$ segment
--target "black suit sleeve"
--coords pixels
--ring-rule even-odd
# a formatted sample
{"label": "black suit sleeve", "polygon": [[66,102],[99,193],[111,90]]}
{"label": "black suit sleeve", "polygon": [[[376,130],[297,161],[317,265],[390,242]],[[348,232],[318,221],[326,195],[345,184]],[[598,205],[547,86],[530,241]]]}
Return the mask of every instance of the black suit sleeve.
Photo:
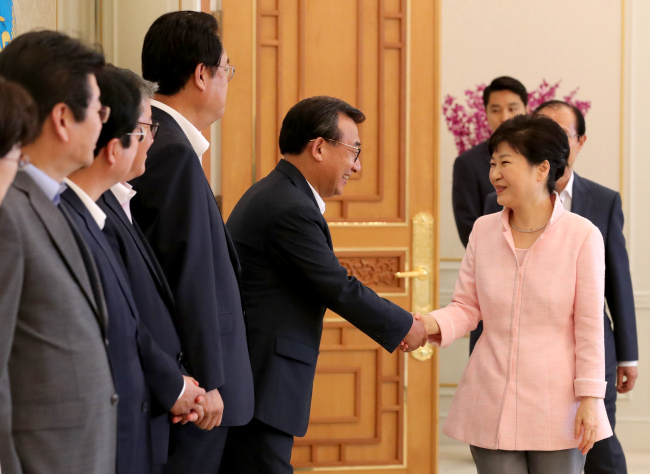
{"label": "black suit sleeve", "polygon": [[613,322],[617,361],[638,361],[638,348],[634,299],[628,257],[623,230],[624,219],[620,194],[616,192],[616,196],[610,212],[605,252],[606,264],[605,295]]}
{"label": "black suit sleeve", "polygon": [[497,196],[496,192],[492,192],[494,193],[489,194],[486,198],[485,206],[483,211],[483,215],[493,214],[494,213],[503,211],[503,206],[499,205],[497,200]]}
{"label": "black suit sleeve", "polygon": [[152,216],[148,225],[141,226],[162,267],[176,302],[175,324],[183,347],[189,349],[184,360],[189,372],[208,391],[222,386],[225,382],[219,326],[217,298],[212,288],[216,288],[215,275],[221,272],[213,267],[212,244],[208,204],[205,194],[200,191],[204,189],[206,178],[193,150],[187,145],[173,143],[156,151],[155,165],[148,168],[149,178],[142,191],[144,206]]}
{"label": "black suit sleeve", "polygon": [[476,220],[483,215],[481,195],[479,186],[474,169],[470,166],[466,160],[458,158],[454,161],[453,172],[452,200],[454,216],[459,236],[464,246],[467,247],[469,236]]}
{"label": "black suit sleeve", "polygon": [[270,257],[294,279],[302,281],[321,298],[325,306],[340,315],[373,339],[390,352],[394,351],[409,331],[413,322],[412,315],[391,302],[380,297],[353,277],[349,277],[346,269],[342,266],[329,246],[322,226],[323,220],[315,206],[311,205],[297,205],[286,210],[277,217],[271,228],[268,244]]}
{"label": "black suit sleeve", "polygon": [[180,395],[184,385],[184,380],[180,369],[176,361],[161,349],[155,341],[145,325],[139,319],[138,324],[137,337],[138,347],[147,384],[152,396],[164,407],[166,411],[170,411]]}

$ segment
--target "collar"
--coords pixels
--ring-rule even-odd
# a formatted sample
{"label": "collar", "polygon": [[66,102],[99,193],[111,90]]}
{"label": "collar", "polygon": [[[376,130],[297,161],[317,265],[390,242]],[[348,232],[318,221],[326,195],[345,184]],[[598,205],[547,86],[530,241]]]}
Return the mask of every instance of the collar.
{"label": "collar", "polygon": [[569,180],[566,186],[562,192],[561,191],[560,195],[567,195],[571,198],[573,198],[573,189],[575,174],[576,173],[572,170],[570,179]]}
{"label": "collar", "polygon": [[324,214],[326,209],[326,205],[324,201],[312,185],[307,181],[307,183],[311,189],[313,193],[319,208],[321,214]]}
{"label": "collar", "polygon": [[73,190],[88,210],[100,229],[103,230],[107,216],[101,209],[83,189],[67,178],[66,177],[65,182],[69,188]]}
{"label": "collar", "polygon": [[32,164],[29,164],[24,170],[33,180],[44,193],[50,201],[51,201],[57,206],[60,201],[60,194],[67,189],[66,183],[60,183]]}
{"label": "collar", "polygon": [[203,154],[207,151],[210,145],[208,141],[196,127],[177,111],[168,105],[152,99],[151,101],[151,105],[169,114],[178,124],[189,140],[201,163]]}
{"label": "collar", "polygon": [[123,182],[125,183],[118,183],[111,188],[112,193],[113,193],[121,206],[128,204],[133,197],[137,194],[136,192],[129,183]]}
{"label": "collar", "polygon": [[[553,206],[553,211],[550,219],[540,238],[543,238],[545,232],[559,220],[565,211],[563,204],[556,191],[550,196]],[[501,220],[504,230],[504,234],[508,242],[513,249],[515,248],[509,221],[510,219],[510,213],[511,209],[505,206],[501,214]]]}

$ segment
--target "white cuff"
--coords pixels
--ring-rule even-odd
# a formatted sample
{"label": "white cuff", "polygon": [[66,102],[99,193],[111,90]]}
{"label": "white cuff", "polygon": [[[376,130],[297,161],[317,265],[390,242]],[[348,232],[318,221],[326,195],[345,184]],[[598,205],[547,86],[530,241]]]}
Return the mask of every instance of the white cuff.
{"label": "white cuff", "polygon": [[181,398],[183,395],[186,389],[186,382],[185,378],[183,378],[184,384],[182,389],[177,399],[177,400]]}
{"label": "white cuff", "polygon": [[618,367],[634,367],[638,366],[638,361],[620,361],[617,363]]}

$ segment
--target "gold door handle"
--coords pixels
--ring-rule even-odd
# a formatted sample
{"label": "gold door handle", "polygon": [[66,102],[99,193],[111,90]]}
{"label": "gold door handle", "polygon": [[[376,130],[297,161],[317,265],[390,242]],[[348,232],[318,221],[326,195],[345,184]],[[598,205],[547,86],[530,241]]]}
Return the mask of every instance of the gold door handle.
{"label": "gold door handle", "polygon": [[420,280],[426,280],[429,275],[429,270],[427,266],[421,264],[416,271],[404,272],[398,272],[394,274],[398,278],[417,278]]}

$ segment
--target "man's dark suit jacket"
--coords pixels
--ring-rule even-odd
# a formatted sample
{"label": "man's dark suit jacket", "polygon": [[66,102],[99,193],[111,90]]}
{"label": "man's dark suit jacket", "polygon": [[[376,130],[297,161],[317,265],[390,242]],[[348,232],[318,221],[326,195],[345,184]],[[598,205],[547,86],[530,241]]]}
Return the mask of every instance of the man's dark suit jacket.
{"label": "man's dark suit jacket", "polygon": [[119,396],[118,411],[117,474],[129,473],[138,474],[151,471],[149,411],[149,388],[163,406],[170,411],[182,389],[183,381],[176,363],[162,352],[144,326],[140,322],[129,284],[106,239],[82,201],[71,188],[61,194],[61,203],[69,213],[90,251],[95,262],[104,292],[109,317],[108,332],[108,353],[113,371],[116,390]]}
{"label": "man's dark suit jacket", "polygon": [[[571,212],[586,218],[599,228],[603,236],[605,247],[606,268],[605,281],[605,295],[613,323],[613,334],[616,350],[616,360],[621,361],[638,361],[638,349],[634,300],[628,258],[623,231],[624,219],[620,193],[574,174],[573,191]],[[497,201],[496,193],[492,193],[486,200],[485,214],[500,212],[502,208]],[[482,324],[470,335],[470,351],[473,347],[480,335]],[[612,337],[611,324],[605,310],[605,339]]]}
{"label": "man's dark suit jacket", "polygon": [[[175,309],[172,295],[164,275],[146,239],[135,222],[131,223],[114,194],[109,190],[102,195],[97,203],[107,216],[103,232],[130,284],[134,301],[141,319],[158,345],[179,367],[181,371],[185,372],[181,364],[182,352],[181,343],[174,324],[173,316]],[[170,418],[168,410],[155,400],[152,400],[151,417],[152,456],[155,464],[165,464],[167,459],[170,431]]]}
{"label": "man's dark suit jacket", "polygon": [[458,156],[454,162],[453,173],[452,199],[454,215],[459,235],[463,245],[467,246],[468,240],[475,221],[482,216],[487,195],[495,191],[489,179],[491,157],[488,151],[488,142],[485,141]]}
{"label": "man's dark suit jacket", "polygon": [[196,153],[177,122],[167,113],[153,106],[153,120],[160,123],[159,131],[149,152],[144,175],[131,182],[137,192],[131,202],[132,215],[146,236],[166,276],[176,304],[176,325],[185,354],[182,361],[190,374],[208,391],[218,388],[224,403],[222,426],[235,426],[247,424],[253,416],[253,381],[250,366],[243,306],[238,279],[239,263],[233,246],[228,235],[215,199]]}
{"label": "man's dark suit jacket", "polygon": [[411,328],[413,318],[409,313],[392,303],[379,297],[355,278],[348,275],[335,256],[327,223],[320,212],[311,188],[299,170],[287,161],[281,160],[274,171],[249,189],[235,207],[227,223],[242,263],[242,285],[247,309],[251,352],[251,361],[255,383],[255,418],[273,427],[295,436],[304,436],[308,426],[312,389],[326,307],[345,318],[389,351],[393,352]]}

